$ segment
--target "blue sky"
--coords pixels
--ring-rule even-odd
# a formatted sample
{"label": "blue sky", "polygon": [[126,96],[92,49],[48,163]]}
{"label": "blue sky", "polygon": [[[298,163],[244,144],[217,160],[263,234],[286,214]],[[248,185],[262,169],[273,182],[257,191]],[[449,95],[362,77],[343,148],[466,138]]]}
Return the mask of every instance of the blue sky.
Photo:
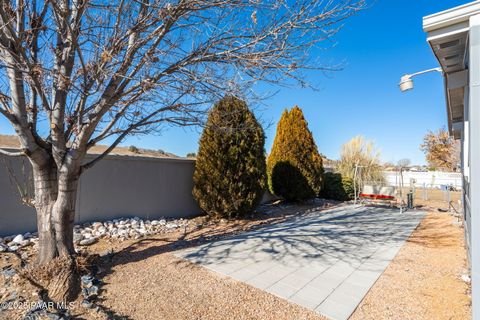
{"label": "blue sky", "polygon": [[[303,109],[320,152],[334,159],[338,158],[341,145],[356,135],[362,135],[375,141],[381,152],[382,160],[395,162],[403,158],[410,158],[413,163],[421,164],[425,162],[423,153],[418,149],[426,130],[434,130],[446,125],[446,114],[442,80],[440,73],[433,73],[415,78],[415,89],[405,94],[399,91],[397,85],[401,75],[438,66],[426,41],[426,35],[422,29],[422,17],[426,15],[466,3],[466,1],[449,1],[427,0],[417,1],[379,0],[368,9],[345,22],[345,26],[336,37],[337,44],[334,48],[313,53],[326,62],[345,63],[344,69],[327,77],[321,72],[309,74],[309,80],[319,85],[320,91],[299,88],[291,89],[283,89],[257,109],[257,116],[265,123],[274,123],[266,129],[266,151],[270,150],[275,133],[275,125],[284,109],[297,105]],[[181,155],[197,150],[199,135],[199,129],[171,128],[161,136],[128,138],[124,145],[134,144],[138,146],[161,149]]]}
{"label": "blue sky", "polygon": [[[309,73],[308,80],[320,87],[319,91],[297,88],[283,89],[256,109],[257,115],[264,124],[272,123],[266,129],[266,151],[270,150],[275,133],[275,126],[284,109],[297,105],[303,109],[320,152],[334,159],[338,158],[341,145],[356,135],[362,135],[375,141],[381,152],[382,160],[395,162],[403,158],[410,158],[414,164],[422,164],[426,161],[418,146],[427,130],[435,130],[447,124],[442,80],[440,73],[432,73],[415,78],[415,89],[405,94],[399,91],[397,85],[401,75],[435,67],[437,63],[426,41],[426,36],[422,29],[422,16],[463,4],[469,1],[424,0],[420,1],[378,0],[368,9],[345,21],[345,26],[335,38],[337,44],[334,48],[311,53],[326,62],[344,63],[344,70],[326,76],[321,72]],[[160,149],[180,155],[196,151],[200,132],[200,128],[170,128],[158,136],[129,137],[122,144],[154,149]],[[2,118],[0,122],[0,133],[13,134],[11,129]]]}

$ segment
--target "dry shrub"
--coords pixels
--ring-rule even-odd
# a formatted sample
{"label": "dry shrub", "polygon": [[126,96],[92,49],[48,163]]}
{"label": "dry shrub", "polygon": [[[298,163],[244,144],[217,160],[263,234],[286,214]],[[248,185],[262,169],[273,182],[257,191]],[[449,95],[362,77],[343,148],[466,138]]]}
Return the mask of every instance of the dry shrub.
{"label": "dry shrub", "polygon": [[[356,136],[342,146],[341,155],[337,168],[338,172],[340,172],[342,176],[351,179],[356,179],[357,183],[361,185],[365,183],[385,183],[385,178],[383,174],[383,169],[380,163],[380,153],[373,142],[368,140],[361,136]],[[357,165],[357,172],[355,178],[355,168]]]}

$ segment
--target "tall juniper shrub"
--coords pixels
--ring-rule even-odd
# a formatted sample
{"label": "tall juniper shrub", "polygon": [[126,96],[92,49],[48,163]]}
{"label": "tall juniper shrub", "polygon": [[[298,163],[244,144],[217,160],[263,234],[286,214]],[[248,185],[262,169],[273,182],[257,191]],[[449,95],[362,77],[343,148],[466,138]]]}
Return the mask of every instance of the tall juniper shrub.
{"label": "tall juniper shrub", "polygon": [[266,188],[266,164],[264,146],[265,139],[263,129],[245,102],[233,96],[227,96],[215,104],[210,113],[200,140],[199,149],[196,159],[193,194],[202,209],[208,214],[212,216],[231,218],[243,216],[251,212],[259,205]]}
{"label": "tall juniper shrub", "polygon": [[314,198],[319,195],[322,186],[323,166],[322,159],[318,151],[312,134],[308,128],[308,124],[304,117],[302,110],[296,106],[289,111],[285,109],[277,126],[277,130],[272,149],[268,157],[267,164],[268,183],[271,192],[276,195],[282,197],[288,201],[302,201]]}

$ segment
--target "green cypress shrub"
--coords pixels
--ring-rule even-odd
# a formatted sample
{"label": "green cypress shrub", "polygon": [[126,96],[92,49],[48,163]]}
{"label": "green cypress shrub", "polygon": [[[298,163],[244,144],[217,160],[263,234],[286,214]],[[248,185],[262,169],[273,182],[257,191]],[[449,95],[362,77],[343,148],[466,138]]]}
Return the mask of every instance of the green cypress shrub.
{"label": "green cypress shrub", "polygon": [[199,150],[196,159],[193,194],[202,210],[211,216],[228,218],[239,217],[251,212],[259,205],[266,188],[266,164],[264,146],[265,139],[263,129],[244,101],[232,96],[227,96],[215,104],[210,113],[199,143]]}
{"label": "green cypress shrub", "polygon": [[328,172],[324,174],[324,184],[320,196],[324,198],[342,201],[347,201],[353,199],[354,195],[353,179],[343,176],[339,173]]}
{"label": "green cypress shrub", "polygon": [[302,111],[297,105],[289,111],[285,109],[277,126],[277,130],[272,149],[267,161],[267,166],[268,184],[271,192],[275,195],[280,196],[289,201],[302,201],[314,198],[319,195],[322,186],[323,166],[322,159],[319,153]]}

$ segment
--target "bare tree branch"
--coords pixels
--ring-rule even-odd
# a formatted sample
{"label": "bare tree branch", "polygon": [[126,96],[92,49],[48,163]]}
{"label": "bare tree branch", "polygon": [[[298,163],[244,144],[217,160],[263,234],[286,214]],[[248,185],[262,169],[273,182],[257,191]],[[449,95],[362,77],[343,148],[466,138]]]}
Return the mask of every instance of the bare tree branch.
{"label": "bare tree branch", "polygon": [[107,3],[92,0],[46,1],[42,7],[35,1],[15,0],[14,5],[7,1],[0,5],[0,53],[3,61],[0,67],[0,88],[10,98],[2,99],[0,113],[9,119],[20,138],[21,146],[31,153],[42,153],[37,160],[53,157],[59,168],[72,159],[78,163],[90,147],[110,136],[124,136],[161,130],[163,124],[187,125],[201,122],[210,104],[226,94],[234,94],[249,99],[255,99],[254,85],[261,81],[284,86],[292,80],[303,86],[309,86],[301,70],[336,70],[337,66],[328,66],[310,57],[310,49],[330,45],[329,39],[339,31],[342,21],[365,7],[364,0],[301,0],[297,1],[205,0],[113,0]]}

